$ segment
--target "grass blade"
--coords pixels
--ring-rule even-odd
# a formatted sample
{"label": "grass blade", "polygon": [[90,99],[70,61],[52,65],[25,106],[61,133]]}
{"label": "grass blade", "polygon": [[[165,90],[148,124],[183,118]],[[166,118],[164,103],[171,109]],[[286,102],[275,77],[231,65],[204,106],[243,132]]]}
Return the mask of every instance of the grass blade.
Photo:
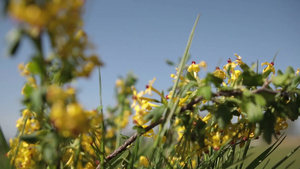
{"label": "grass blade", "polygon": [[4,148],[2,149],[6,152],[5,153],[9,151],[9,147],[4,136],[1,126],[0,127],[0,145],[2,148],[0,149]]}
{"label": "grass blade", "polygon": [[276,143],[274,143],[268,148],[263,152],[254,160],[245,168],[247,169],[251,169],[255,168],[265,159],[280,145],[285,138],[287,136],[281,137],[284,135],[281,135],[279,139],[274,142]]}
{"label": "grass blade", "polygon": [[271,168],[274,169],[278,167],[280,165],[286,160],[294,153],[300,148],[300,145],[297,147],[287,155],[275,165]]}
{"label": "grass blade", "polygon": [[100,152],[101,150],[100,158],[100,162],[101,168],[104,168],[105,166],[105,130],[104,117],[103,112],[102,95],[102,91],[101,74],[100,67],[98,67],[99,81],[99,89],[100,105],[101,109],[100,110],[100,115],[102,119],[101,126],[102,134],[101,139]]}
{"label": "grass blade", "polygon": [[288,164],[285,168],[286,169],[287,169],[292,166],[295,162],[295,160],[294,160]]}
{"label": "grass blade", "polygon": [[[172,92],[173,94],[171,96],[169,104],[168,102],[168,107],[172,108],[170,113],[169,113],[165,122],[161,131],[160,130],[159,138],[162,138],[168,126],[166,125],[164,125],[168,122],[170,122],[171,118],[173,115],[176,109],[173,108],[176,107],[177,107],[178,101],[178,99],[173,106],[172,104],[174,103],[172,101],[174,97],[178,96],[177,95],[175,91],[178,85],[180,78],[180,77],[182,73],[188,57],[189,56],[189,52],[190,48],[194,35],[195,29],[197,25],[198,21],[200,17],[200,15],[198,15],[191,32],[189,37],[188,42],[179,67],[178,73],[173,86],[172,88]],[[155,145],[156,147],[160,140],[161,139],[157,139]]]}
{"label": "grass blade", "polygon": [[270,159],[268,159],[268,160],[262,169],[265,169],[270,161]]}

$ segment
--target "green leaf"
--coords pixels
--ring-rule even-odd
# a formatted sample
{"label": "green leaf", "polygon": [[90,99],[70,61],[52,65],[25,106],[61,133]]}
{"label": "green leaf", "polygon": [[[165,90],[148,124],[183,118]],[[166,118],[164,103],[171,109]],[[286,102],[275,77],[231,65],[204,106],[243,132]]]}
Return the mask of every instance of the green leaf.
{"label": "green leaf", "polygon": [[191,72],[187,72],[187,76],[186,76],[188,80],[193,81],[197,81]]}
{"label": "green leaf", "polygon": [[291,85],[292,88],[296,88],[300,83],[300,75],[296,75],[293,79]]}
{"label": "green leaf", "polygon": [[213,112],[214,117],[213,115],[213,120],[216,121],[221,128],[225,128],[230,122],[232,118],[232,115],[230,110],[226,103],[222,104],[220,104],[217,108],[217,110],[214,114]]}
{"label": "green leaf", "polygon": [[42,77],[45,76],[46,72],[45,68],[45,64],[43,58],[37,55],[35,56],[34,56],[28,66],[29,71],[34,74],[38,74],[42,76]]}
{"label": "green leaf", "polygon": [[39,140],[40,142],[40,140],[39,136],[35,133],[34,134],[26,135],[24,135],[20,136],[20,140],[22,140],[30,144],[34,144],[38,142]]}
{"label": "green leaf", "polygon": [[195,81],[190,81],[187,85],[183,86],[180,92],[180,97],[185,97],[190,90],[191,92],[191,88],[195,86],[197,86],[197,82]]}
{"label": "green leaf", "polygon": [[129,137],[125,135],[121,134],[120,134],[122,139],[126,139],[125,140],[129,139]]}
{"label": "green leaf", "polygon": [[285,72],[285,74],[289,75],[290,74],[295,74],[295,72],[293,68],[294,67],[288,66]]}
{"label": "green leaf", "polygon": [[8,40],[7,44],[8,44],[6,51],[8,56],[14,56],[17,51],[20,44],[21,40],[23,34],[21,29],[17,28],[15,29],[13,29],[8,33],[7,38],[7,42]]}
{"label": "green leaf", "polygon": [[282,86],[287,83],[288,75],[286,74],[282,74],[284,75],[272,76],[271,80],[274,85],[277,86]]}
{"label": "green leaf", "polygon": [[49,133],[48,133],[44,138],[41,143],[42,148],[42,152],[43,158],[46,162],[47,164],[51,165],[55,165],[57,164],[58,156],[58,146],[59,142],[57,134],[56,134],[53,132]]}
{"label": "green leaf", "polygon": [[263,97],[264,97],[264,98],[266,102],[266,104],[274,101],[275,97],[275,95],[268,92],[261,92],[259,95]]}
{"label": "green leaf", "polygon": [[204,99],[209,100],[211,98],[212,94],[211,90],[211,86],[201,86],[203,87],[199,87],[196,95],[199,96],[203,96]]}
{"label": "green leaf", "polygon": [[265,106],[266,105],[266,101],[264,97],[258,94],[253,94],[253,95],[255,99],[255,103],[261,106]]}
{"label": "green leaf", "polygon": [[261,107],[262,106],[257,105],[252,102],[247,102],[245,106],[246,107],[246,111],[248,118],[249,122],[254,123],[261,121],[263,118],[263,111]]}
{"label": "green leaf", "polygon": [[44,159],[48,164],[53,165],[54,165],[58,155],[55,149],[49,145],[45,145],[42,150],[43,152],[42,151]]}
{"label": "green leaf", "polygon": [[251,91],[247,90],[249,89],[244,89],[243,92],[243,96],[246,97],[252,97],[252,95]]}
{"label": "green leaf", "polygon": [[41,109],[43,104],[45,100],[46,89],[45,87],[41,87],[41,88],[36,89],[32,91],[31,96],[30,96],[32,104],[32,108],[31,110],[37,113],[41,112]]}
{"label": "green leaf", "polygon": [[227,97],[224,99],[228,102],[232,102],[238,105],[242,103],[242,101],[240,99],[232,97],[233,98],[229,97]]}
{"label": "green leaf", "polygon": [[174,66],[175,65],[174,62],[167,59],[165,60],[168,65],[170,66]]}
{"label": "green leaf", "polygon": [[[291,119],[295,120],[299,118],[298,117],[300,114],[299,108],[300,106],[297,102],[290,101],[286,106],[285,108],[285,112],[287,116]],[[296,96],[298,97],[295,99],[299,100],[300,99],[298,94]]]}
{"label": "green leaf", "polygon": [[283,72],[280,70],[278,70],[277,73],[277,75],[283,75]]}
{"label": "green leaf", "polygon": [[201,147],[203,146],[204,148],[205,144],[204,142],[205,140],[205,129],[206,123],[204,122],[199,118],[200,119],[196,119],[195,131],[196,135],[196,140],[200,146]]}
{"label": "green leaf", "polygon": [[23,89],[24,95],[27,97],[31,96],[32,92],[36,89],[34,88],[29,84],[25,84],[24,88]]}
{"label": "green leaf", "polygon": [[244,71],[241,75],[243,79],[243,85],[248,86],[259,86],[263,85],[264,81],[263,83],[263,76],[260,74],[256,74],[255,72],[251,71]]}
{"label": "green leaf", "polygon": [[272,70],[270,69],[269,69],[263,73],[263,78],[266,78],[271,74]]}
{"label": "green leaf", "polygon": [[205,82],[208,84],[212,83],[216,86],[214,87],[220,87],[223,81],[224,80],[215,76],[211,73],[208,73],[205,79]]}
{"label": "green leaf", "polygon": [[263,133],[263,137],[265,141],[269,144],[271,143],[272,139],[272,135],[275,133],[274,128],[275,120],[276,120],[273,113],[269,111],[268,111],[266,112],[265,113],[263,119],[260,123],[261,128],[262,126]]}
{"label": "green leaf", "polygon": [[244,72],[249,70],[251,68],[246,64],[245,63],[240,65],[241,68]]}
{"label": "green leaf", "polygon": [[150,120],[151,118],[154,122],[161,118],[166,110],[166,106],[164,105],[161,106],[156,108],[155,108],[148,113],[144,118],[146,120]]}
{"label": "green leaf", "polygon": [[141,126],[137,126],[136,124],[133,128],[133,130],[136,130],[139,135],[140,135],[146,132],[146,130]]}

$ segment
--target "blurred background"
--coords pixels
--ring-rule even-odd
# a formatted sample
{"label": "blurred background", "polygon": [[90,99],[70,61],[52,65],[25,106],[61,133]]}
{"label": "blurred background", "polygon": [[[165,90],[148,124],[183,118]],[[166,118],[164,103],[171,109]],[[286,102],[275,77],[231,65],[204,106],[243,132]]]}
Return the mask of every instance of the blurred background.
{"label": "blurred background", "polygon": [[[84,18],[86,31],[90,39],[94,44],[98,53],[105,65],[102,69],[102,87],[104,108],[115,103],[114,98],[114,87],[116,79],[120,76],[125,76],[129,72],[133,72],[138,78],[137,89],[144,90],[146,84],[156,76],[154,87],[164,91],[172,85],[171,73],[175,73],[175,67],[167,66],[165,60],[170,60],[177,63],[184,51],[192,27],[198,14],[201,14],[190,52],[192,61],[206,61],[208,65],[207,71],[214,71],[215,67],[225,65],[228,58],[235,59],[234,52],[241,56],[243,61],[249,64],[257,61],[261,63],[266,61],[271,62],[277,51],[279,52],[275,62],[276,72],[279,68],[284,71],[288,65],[295,68],[300,68],[300,1],[296,0],[284,1],[245,1],[233,0],[229,1],[167,0],[87,0]],[[15,123],[18,118],[23,107],[21,103],[22,97],[20,93],[26,79],[21,77],[16,66],[22,62],[26,63],[33,52],[30,42],[24,38],[16,57],[10,58],[5,55],[6,34],[18,23],[10,18],[0,15],[0,125],[7,139],[13,137],[16,133]],[[90,78],[84,79],[74,82],[79,91],[79,98],[84,107],[88,109],[94,109],[99,106],[99,95],[98,74],[95,70]],[[300,120],[289,123],[288,133],[291,139],[300,134]],[[0,4],[1,10],[4,4],[1,0]],[[259,67],[259,72],[264,68]]]}

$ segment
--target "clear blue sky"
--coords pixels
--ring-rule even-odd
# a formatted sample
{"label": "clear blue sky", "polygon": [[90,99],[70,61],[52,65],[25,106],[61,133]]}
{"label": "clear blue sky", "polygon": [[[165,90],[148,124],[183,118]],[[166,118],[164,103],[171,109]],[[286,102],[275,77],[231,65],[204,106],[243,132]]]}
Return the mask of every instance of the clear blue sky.
{"label": "clear blue sky", "polygon": [[[202,13],[195,34],[191,49],[192,60],[198,61],[205,60],[208,64],[208,71],[213,71],[216,66],[223,66],[228,58],[234,59],[234,53],[241,55],[244,61],[249,64],[259,59],[259,63],[272,60],[276,52],[280,50],[275,62],[275,67],[284,70],[288,65],[296,68],[300,67],[300,1],[296,0],[282,1],[247,1],[233,0],[227,1],[168,0],[86,0],[85,27],[90,38],[94,43],[105,65],[102,69],[103,95],[104,106],[114,104],[113,89],[115,81],[119,75],[125,76],[130,70],[140,79],[136,88],[143,90],[145,84],[154,77],[156,77],[155,88],[165,89],[172,85],[172,81],[169,75],[175,72],[173,67],[167,66],[164,61],[168,59],[176,62],[183,54],[188,37],[197,15]],[[24,108],[20,103],[21,97],[20,92],[25,80],[19,73],[17,69],[18,63],[27,61],[32,52],[32,46],[25,40],[16,58],[10,59],[4,56],[5,42],[5,35],[15,23],[1,17],[0,22],[0,112],[0,124],[7,138],[14,136],[15,132],[15,122],[19,117],[20,109]],[[97,72],[95,71],[90,79],[79,80],[76,85],[80,91],[79,97],[85,108],[94,109],[99,105],[98,84]]]}

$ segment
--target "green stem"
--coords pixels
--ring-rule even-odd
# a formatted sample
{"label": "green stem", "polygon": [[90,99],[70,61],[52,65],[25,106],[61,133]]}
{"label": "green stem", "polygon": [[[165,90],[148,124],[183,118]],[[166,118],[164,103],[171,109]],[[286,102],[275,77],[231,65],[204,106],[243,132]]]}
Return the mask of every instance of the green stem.
{"label": "green stem", "polygon": [[82,134],[80,134],[79,139],[78,147],[75,151],[75,156],[74,163],[76,169],[78,164],[79,158],[79,157],[81,146],[82,138]]}
{"label": "green stem", "polygon": [[[116,143],[116,147],[119,147],[121,144],[121,131],[122,129],[121,124],[117,124],[117,136],[116,136],[117,138]],[[120,104],[120,108],[121,106],[120,111],[121,111],[119,115],[121,117],[121,121],[123,121],[124,115],[124,110],[125,98],[124,96],[124,100],[123,98]]]}
{"label": "green stem", "polygon": [[101,168],[104,168],[105,166],[105,162],[104,164],[105,160],[105,132],[104,117],[103,112],[102,95],[101,78],[101,74],[100,67],[98,67],[99,81],[99,89],[100,103],[100,107],[101,107],[100,111],[100,115],[102,119],[101,126],[101,130],[102,130],[101,134],[102,134],[101,141],[100,152],[101,150],[100,158],[100,162]]}

